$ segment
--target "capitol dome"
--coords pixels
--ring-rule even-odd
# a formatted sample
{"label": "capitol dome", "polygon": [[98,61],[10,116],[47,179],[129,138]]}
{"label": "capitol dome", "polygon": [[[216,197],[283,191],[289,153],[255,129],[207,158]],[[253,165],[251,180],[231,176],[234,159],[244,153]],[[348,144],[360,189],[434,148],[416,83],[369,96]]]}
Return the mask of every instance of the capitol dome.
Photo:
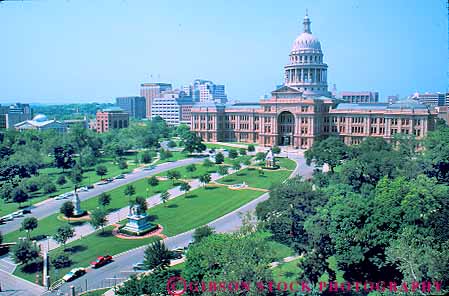
{"label": "capitol dome", "polygon": [[33,121],[39,122],[43,122],[48,121],[48,120],[47,116],[46,116],[42,114],[40,114],[36,115],[33,119]]}
{"label": "capitol dome", "polygon": [[304,32],[299,35],[294,42],[292,48],[291,52],[296,52],[304,50],[312,50],[321,51],[321,45],[318,39],[312,35],[311,30],[311,22],[307,14],[305,15],[303,22],[304,28]]}

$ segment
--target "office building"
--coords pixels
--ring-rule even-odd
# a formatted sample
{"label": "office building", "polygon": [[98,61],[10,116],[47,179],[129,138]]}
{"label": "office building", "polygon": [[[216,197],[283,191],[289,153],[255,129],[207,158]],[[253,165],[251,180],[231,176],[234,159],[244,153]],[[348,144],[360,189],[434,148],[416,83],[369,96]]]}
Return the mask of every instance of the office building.
{"label": "office building", "polygon": [[429,92],[423,93],[419,93],[417,92],[410,96],[410,99],[414,100],[418,102],[426,105],[430,107],[443,106],[447,105],[446,94],[437,92],[438,93],[427,93]]}
{"label": "office building", "polygon": [[161,97],[157,97],[153,99],[152,109],[151,113],[153,118],[157,116],[162,118],[170,125],[178,125],[182,123],[190,124],[191,115],[191,111],[193,104],[192,97],[186,95],[184,91],[178,90],[172,90],[161,93]]}
{"label": "office building", "polygon": [[172,89],[172,85],[167,83],[144,83],[142,84],[141,85],[140,92],[140,96],[145,97],[146,103],[146,118],[151,118],[151,110],[152,102],[153,98],[158,97],[160,97],[161,93],[165,91],[170,90]]}
{"label": "office building", "polygon": [[141,119],[146,117],[146,98],[142,96],[131,96],[129,97],[117,97],[116,100],[116,105],[121,108],[125,111],[129,113],[129,116],[137,119]]}
{"label": "office building", "polygon": [[27,104],[18,103],[8,106],[0,106],[0,128],[13,128],[18,123],[28,120],[32,119],[32,112],[31,107]]}
{"label": "office building", "polygon": [[227,96],[225,92],[225,86],[223,85],[214,84],[213,82],[208,80],[196,79],[192,85],[187,85],[183,86],[183,90],[187,96],[191,96],[194,102],[208,102],[227,103]]}
{"label": "office building", "polygon": [[59,133],[65,133],[67,130],[67,125],[64,123],[60,121],[54,120],[56,119],[51,120],[47,118],[48,117],[42,114],[38,114],[31,120],[26,120],[22,122],[18,123],[14,125],[14,128],[19,131],[30,130],[37,130],[41,131],[48,130],[53,130]]}
{"label": "office building", "polygon": [[96,121],[95,126],[97,133],[101,133],[106,132],[112,129],[116,129],[127,128],[129,125],[129,114],[122,109],[118,107],[111,107],[103,110],[96,113]]}

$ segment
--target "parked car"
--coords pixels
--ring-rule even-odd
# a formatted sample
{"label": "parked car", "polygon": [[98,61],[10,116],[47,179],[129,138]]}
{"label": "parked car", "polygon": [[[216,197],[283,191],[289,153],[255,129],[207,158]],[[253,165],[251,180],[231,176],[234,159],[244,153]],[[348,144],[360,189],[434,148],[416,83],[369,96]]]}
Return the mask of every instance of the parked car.
{"label": "parked car", "polygon": [[109,182],[113,182],[115,180],[113,178],[112,178],[105,179]]}
{"label": "parked car", "polygon": [[148,270],[144,264],[143,262],[140,262],[133,265],[133,270],[136,271],[144,271]]}
{"label": "parked car", "polygon": [[86,185],[87,189],[93,189],[94,187],[94,185],[87,185],[87,187]]}
{"label": "parked car", "polygon": [[121,174],[117,176],[116,175],[115,179],[125,179],[125,175]]}
{"label": "parked car", "polygon": [[100,185],[105,185],[111,182],[106,179],[104,179],[102,180],[97,184]]}
{"label": "parked car", "polygon": [[86,186],[79,188],[78,191],[83,192],[85,192],[89,190]]}
{"label": "parked car", "polygon": [[65,193],[66,198],[67,197],[71,197],[74,196],[74,192],[72,191]]}
{"label": "parked car", "polygon": [[11,214],[9,215],[7,215],[2,218],[5,222],[8,221],[12,221],[14,218]]}
{"label": "parked car", "polygon": [[91,263],[91,267],[94,268],[98,268],[111,262],[112,262],[112,256],[108,255],[104,255],[106,256],[99,256],[96,261],[92,262]]}
{"label": "parked car", "polygon": [[30,214],[31,212],[31,208],[25,208],[22,210],[23,214]]}
{"label": "parked car", "polygon": [[155,169],[157,167],[154,165],[149,165],[151,166],[144,167],[143,170],[147,170],[146,171]]}
{"label": "parked car", "polygon": [[23,211],[19,210],[19,211],[14,212],[11,214],[13,218],[23,217]]}
{"label": "parked car", "polygon": [[65,275],[64,274],[63,280],[67,282],[71,281],[85,274],[86,272],[87,271],[83,268],[75,268],[73,269]]}
{"label": "parked car", "polygon": [[61,200],[67,198],[65,195],[61,194],[62,195],[59,195],[53,198],[56,200]]}
{"label": "parked car", "polygon": [[184,253],[184,249],[182,248],[178,249],[176,249],[172,251],[173,259],[181,259],[183,257]]}

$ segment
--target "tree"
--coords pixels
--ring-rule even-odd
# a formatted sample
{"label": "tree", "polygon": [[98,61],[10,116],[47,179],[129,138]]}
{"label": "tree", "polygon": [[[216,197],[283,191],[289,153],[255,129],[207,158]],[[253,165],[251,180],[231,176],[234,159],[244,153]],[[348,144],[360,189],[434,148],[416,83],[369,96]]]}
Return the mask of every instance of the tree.
{"label": "tree", "polygon": [[128,195],[128,200],[130,200],[130,199],[136,192],[135,187],[133,185],[129,184],[125,187],[124,193],[127,197]]}
{"label": "tree", "polygon": [[168,200],[170,196],[170,193],[168,191],[164,191],[160,194],[160,198],[162,202],[164,205],[165,207],[165,204]]}
{"label": "tree", "polygon": [[191,173],[197,170],[196,165],[194,164],[190,164],[186,166],[187,173],[188,172],[190,172]]}
{"label": "tree", "polygon": [[265,160],[266,154],[263,152],[257,152],[256,155],[256,160],[261,161]]}
{"label": "tree", "polygon": [[236,161],[234,162],[233,162],[232,166],[233,170],[237,171],[241,169],[241,165],[240,162]]}
{"label": "tree", "polygon": [[199,153],[205,150],[206,150],[206,146],[203,142],[202,144],[202,139],[195,134],[196,133],[191,132],[184,140],[184,151],[186,151],[190,153],[196,152],[200,152]]}
{"label": "tree", "polygon": [[304,156],[305,156],[307,164],[310,165],[313,160],[317,166],[321,166],[324,164],[328,164],[331,172],[334,172],[334,168],[341,163],[341,161],[347,158],[349,150],[347,146],[343,142],[340,138],[336,137],[328,137],[327,139],[314,143],[313,147],[305,152]]}
{"label": "tree", "polygon": [[218,164],[222,164],[224,161],[224,155],[220,152],[216,154],[215,157],[215,163]]}
{"label": "tree", "polygon": [[53,236],[53,239],[57,242],[63,244],[65,250],[65,245],[67,241],[71,238],[75,236],[75,232],[74,228],[70,225],[69,224],[65,224],[57,228],[56,232]]}
{"label": "tree", "polygon": [[106,166],[102,165],[98,165],[96,168],[96,174],[102,178],[107,174],[108,170]]}
{"label": "tree", "polygon": [[55,184],[51,182],[48,182],[43,185],[43,189],[44,193],[49,194],[53,193],[57,191],[56,185]]}
{"label": "tree", "polygon": [[201,175],[199,179],[202,184],[203,182],[203,187],[208,183],[211,181],[211,175],[209,173],[205,173],[207,174]]}
{"label": "tree", "polygon": [[164,160],[169,158],[173,156],[173,155],[169,150],[165,150],[161,148],[159,154],[161,160]]}
{"label": "tree", "polygon": [[228,174],[228,167],[226,166],[219,166],[217,172],[220,176],[224,176]]}
{"label": "tree", "polygon": [[92,210],[90,214],[90,218],[89,223],[96,229],[100,228],[101,226],[102,232],[103,234],[104,232],[104,227],[107,223],[108,222],[107,217],[107,213],[104,209],[100,208],[99,208]]}
{"label": "tree", "polygon": [[272,152],[275,154],[279,154],[281,151],[280,147],[276,146],[273,146],[272,148]]}
{"label": "tree", "polygon": [[119,169],[123,170],[128,168],[128,165],[126,160],[122,159],[121,158],[118,162],[118,165]]}
{"label": "tree", "polygon": [[159,182],[159,180],[155,177],[157,176],[153,176],[147,179],[148,186],[149,185],[153,187],[158,186]]}
{"label": "tree", "polygon": [[180,175],[179,171],[173,170],[169,170],[167,173],[167,178],[171,180],[172,180],[172,184],[174,185],[175,181],[179,179],[180,177],[181,179],[181,173]]}
{"label": "tree", "polygon": [[111,201],[111,195],[105,192],[101,193],[98,200],[98,204],[103,207],[105,207],[109,205]]}
{"label": "tree", "polygon": [[20,187],[16,187],[12,192],[12,198],[13,202],[15,202],[19,204],[19,208],[21,205],[21,203],[25,202],[29,199],[29,195],[25,190]]}
{"label": "tree", "polygon": [[27,217],[22,221],[21,230],[23,230],[27,232],[28,239],[30,236],[31,231],[32,231],[38,227],[38,220],[34,217]]}
{"label": "tree", "polygon": [[243,155],[247,155],[247,150],[244,148],[240,148],[239,150],[239,154],[243,156]]}
{"label": "tree", "polygon": [[234,159],[238,157],[238,153],[237,150],[233,149],[230,149],[228,153],[229,153],[229,158]]}
{"label": "tree", "polygon": [[167,269],[157,269],[150,273],[139,274],[138,279],[134,274],[118,288],[117,295],[130,296],[153,295],[167,295],[167,284],[170,278],[177,276],[179,276],[179,272],[177,270]]}
{"label": "tree", "polygon": [[170,264],[170,260],[173,256],[171,250],[170,252],[162,241],[158,241],[151,244],[145,249],[144,254],[144,260],[143,262],[146,268],[150,270],[157,269],[165,269]]}
{"label": "tree", "polygon": [[72,169],[71,173],[70,178],[72,182],[74,187],[74,188],[75,193],[80,184],[83,178],[82,173],[83,175],[83,171],[80,165],[75,165]]}
{"label": "tree", "polygon": [[67,201],[63,203],[60,209],[60,213],[62,213],[65,217],[69,218],[73,216],[74,212],[74,206],[72,202],[71,201]]}
{"label": "tree", "polygon": [[[267,244],[262,235],[254,234],[243,236],[239,234],[212,234],[191,246],[186,254],[187,258],[183,272],[183,276],[187,282],[200,282],[204,279],[216,282],[224,282],[229,283],[233,281],[237,278],[249,283],[262,282],[268,283],[273,280],[270,269],[266,267],[273,261],[273,250],[271,246]],[[273,295],[266,288],[261,291],[257,291],[257,295]],[[248,295],[256,295],[255,293],[248,293]],[[216,295],[213,292],[209,295]]]}
{"label": "tree", "polygon": [[190,187],[189,183],[185,182],[182,182],[180,186],[180,190],[184,192],[185,192],[185,196],[186,196],[188,191],[191,189],[191,185]]}
{"label": "tree", "polygon": [[141,162],[146,164],[151,163],[152,159],[151,155],[150,155],[149,151],[144,151],[141,157]]}
{"label": "tree", "polygon": [[248,145],[248,149],[247,147],[248,151],[249,152],[254,152],[255,150],[255,146],[252,144]]}
{"label": "tree", "polygon": [[72,263],[72,261],[68,255],[64,254],[59,254],[53,259],[51,261],[53,265],[56,269],[60,269],[70,267]]}
{"label": "tree", "polygon": [[244,159],[243,164],[247,166],[251,165],[251,163],[250,159]]}
{"label": "tree", "polygon": [[40,251],[38,246],[27,239],[20,239],[13,248],[12,252],[14,261],[17,263],[26,264],[33,261],[40,256]]}
{"label": "tree", "polygon": [[195,243],[198,243],[205,238],[215,233],[213,228],[207,225],[195,229],[193,236],[193,238]]}
{"label": "tree", "polygon": [[62,176],[59,176],[56,182],[57,184],[62,186],[63,185],[64,185],[67,181],[64,175],[60,175]]}
{"label": "tree", "polygon": [[63,170],[71,168],[75,165],[75,162],[72,157],[75,152],[75,151],[71,145],[67,145],[63,146],[59,146],[54,148],[54,163],[57,168],[62,168]]}
{"label": "tree", "polygon": [[148,210],[148,206],[147,202],[145,198],[141,196],[137,196],[135,200],[135,204],[137,204],[142,212],[146,212]]}
{"label": "tree", "polygon": [[209,168],[213,166],[213,164],[207,157],[205,160],[204,158],[203,165],[204,167]]}

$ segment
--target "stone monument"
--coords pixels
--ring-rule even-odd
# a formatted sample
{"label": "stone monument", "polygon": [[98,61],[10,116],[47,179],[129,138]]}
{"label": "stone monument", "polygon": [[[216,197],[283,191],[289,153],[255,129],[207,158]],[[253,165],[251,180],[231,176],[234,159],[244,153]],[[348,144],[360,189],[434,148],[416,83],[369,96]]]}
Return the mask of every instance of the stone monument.
{"label": "stone monument", "polygon": [[137,205],[130,206],[130,210],[128,216],[128,221],[126,225],[122,229],[123,231],[131,233],[137,235],[141,235],[146,233],[150,231],[155,228],[155,225],[149,222],[149,218],[146,212],[141,210],[140,206],[136,204]]}
{"label": "stone monument", "polygon": [[265,166],[266,168],[270,168],[272,169],[277,168],[276,164],[276,160],[274,155],[271,149],[270,149],[265,158]]}
{"label": "stone monument", "polygon": [[74,217],[78,217],[82,216],[87,212],[82,209],[81,209],[79,196],[78,195],[76,191],[75,192],[73,201],[74,209],[73,213]]}

